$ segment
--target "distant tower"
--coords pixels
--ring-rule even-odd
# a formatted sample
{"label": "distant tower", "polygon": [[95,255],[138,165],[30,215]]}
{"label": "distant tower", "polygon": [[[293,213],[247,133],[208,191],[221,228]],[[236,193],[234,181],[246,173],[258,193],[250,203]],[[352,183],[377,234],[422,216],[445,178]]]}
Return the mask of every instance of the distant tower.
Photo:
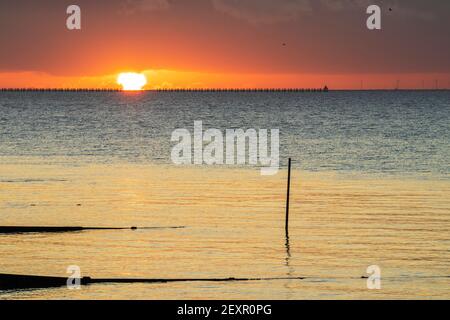
{"label": "distant tower", "polygon": [[329,90],[328,86],[326,84],[325,87],[323,89],[324,92],[328,92]]}

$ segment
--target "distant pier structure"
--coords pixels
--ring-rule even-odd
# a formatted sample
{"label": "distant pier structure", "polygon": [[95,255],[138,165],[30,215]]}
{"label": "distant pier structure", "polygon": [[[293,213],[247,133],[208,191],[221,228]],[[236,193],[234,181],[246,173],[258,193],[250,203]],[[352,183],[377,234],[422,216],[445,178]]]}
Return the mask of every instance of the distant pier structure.
{"label": "distant pier structure", "polygon": [[[138,92],[206,92],[204,93],[213,92],[262,92],[328,92],[332,90],[326,85],[321,88],[164,88],[146,89],[135,91]],[[127,92],[119,88],[0,88],[0,92]],[[438,91],[446,91],[450,89],[450,87],[448,88],[439,87],[438,83],[436,82],[433,88],[425,88],[424,82],[421,89],[404,89],[400,88],[399,83],[393,89],[369,89],[367,90],[380,91],[413,91],[417,90]]]}
{"label": "distant pier structure", "polygon": [[164,88],[156,89],[153,91],[164,92],[328,92],[329,90],[327,86],[321,88]]}
{"label": "distant pier structure", "polygon": [[[321,88],[168,88],[146,89],[139,91],[153,92],[151,91],[158,92],[328,92],[329,90],[327,86]],[[122,89],[112,88],[0,88],[0,91],[19,92],[122,92]]]}

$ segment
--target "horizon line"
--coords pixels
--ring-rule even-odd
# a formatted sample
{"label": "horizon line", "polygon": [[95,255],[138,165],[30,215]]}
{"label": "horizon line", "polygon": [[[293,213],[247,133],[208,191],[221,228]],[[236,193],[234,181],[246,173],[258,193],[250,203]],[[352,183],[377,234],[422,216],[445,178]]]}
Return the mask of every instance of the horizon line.
{"label": "horizon line", "polygon": [[227,92],[250,91],[260,92],[269,91],[313,91],[317,92],[324,91],[328,91],[329,89],[326,85],[325,87],[315,88],[314,87],[308,88],[285,88],[281,87],[277,88],[213,88],[215,87],[207,88],[156,88],[150,89],[130,90],[126,90],[119,88],[38,88],[18,87],[0,88],[0,91],[95,91],[118,92],[129,92],[152,91],[156,91],[160,92],[167,91],[169,92],[174,91],[199,92]]}
{"label": "horizon line", "polygon": [[107,92],[317,92],[340,91],[449,91],[449,88],[391,88],[393,89],[385,88],[343,89],[331,89],[326,86],[319,88],[285,88],[281,87],[277,88],[159,88],[135,90],[125,90],[118,88],[28,88],[16,87],[0,88],[0,91],[5,92],[25,92],[29,91],[34,92]]}

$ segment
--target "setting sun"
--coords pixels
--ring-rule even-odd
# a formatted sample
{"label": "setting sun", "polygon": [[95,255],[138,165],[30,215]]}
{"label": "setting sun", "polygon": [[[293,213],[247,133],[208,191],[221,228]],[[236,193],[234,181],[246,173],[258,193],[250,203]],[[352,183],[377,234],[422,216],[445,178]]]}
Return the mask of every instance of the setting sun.
{"label": "setting sun", "polygon": [[142,74],[136,73],[121,73],[118,75],[117,82],[118,84],[122,85],[122,89],[128,91],[142,90],[143,87],[147,82],[146,76]]}

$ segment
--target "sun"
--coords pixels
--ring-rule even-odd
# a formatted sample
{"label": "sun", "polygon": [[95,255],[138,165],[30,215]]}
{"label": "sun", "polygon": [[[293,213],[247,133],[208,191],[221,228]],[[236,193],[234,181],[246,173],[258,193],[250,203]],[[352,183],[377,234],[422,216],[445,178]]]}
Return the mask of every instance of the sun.
{"label": "sun", "polygon": [[126,91],[135,91],[142,90],[143,86],[145,86],[147,82],[146,76],[143,74],[128,72],[126,73],[120,73],[117,78],[117,83],[121,85],[122,85],[122,89]]}

